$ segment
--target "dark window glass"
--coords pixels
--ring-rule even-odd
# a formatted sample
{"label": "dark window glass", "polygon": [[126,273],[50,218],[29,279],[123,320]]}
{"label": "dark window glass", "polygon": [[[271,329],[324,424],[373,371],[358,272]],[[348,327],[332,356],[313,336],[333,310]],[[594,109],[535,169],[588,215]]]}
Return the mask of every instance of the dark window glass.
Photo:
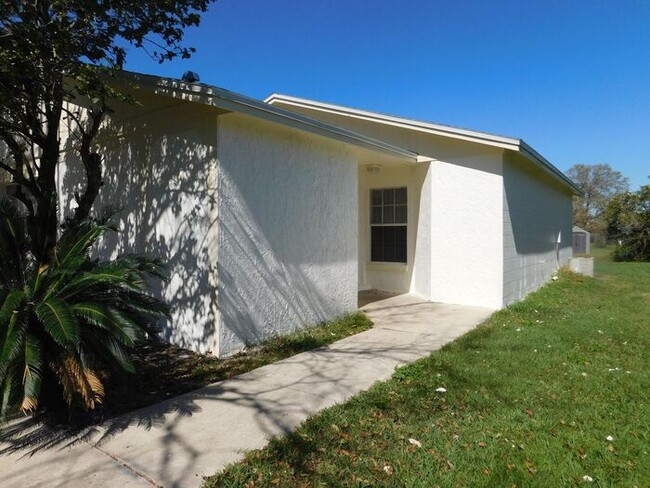
{"label": "dark window glass", "polygon": [[406,188],[397,188],[399,189],[395,189],[395,204],[407,204],[407,193]]}
{"label": "dark window glass", "polygon": [[395,208],[395,223],[399,223],[406,224],[407,222],[407,206],[405,205],[396,205]]}
{"label": "dark window glass", "polygon": [[378,205],[382,205],[382,190],[372,190],[371,193],[371,203],[373,206]]}
{"label": "dark window glass", "polygon": [[381,224],[382,222],[382,207],[380,206],[373,206],[372,208],[371,221],[372,224]]}
{"label": "dark window glass", "polygon": [[383,262],[407,262],[407,192],[407,188],[371,189],[371,260]]}
{"label": "dark window glass", "polygon": [[394,204],[394,200],[395,190],[393,189],[386,189],[384,190],[383,191],[383,204],[385,205],[390,204]]}
{"label": "dark window glass", "polygon": [[374,226],[371,231],[371,260],[382,262],[407,262],[407,253],[406,238],[407,226]]}
{"label": "dark window glass", "polygon": [[393,206],[384,206],[383,209],[383,223],[386,224],[390,224],[395,223],[394,211],[395,207]]}

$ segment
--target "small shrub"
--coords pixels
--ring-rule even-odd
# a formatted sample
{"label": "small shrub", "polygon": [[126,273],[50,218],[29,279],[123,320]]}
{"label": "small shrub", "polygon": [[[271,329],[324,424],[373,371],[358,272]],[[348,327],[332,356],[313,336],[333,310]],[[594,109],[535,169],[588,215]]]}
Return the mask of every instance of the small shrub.
{"label": "small shrub", "polygon": [[38,262],[30,248],[31,243],[26,231],[25,219],[12,201],[4,198],[0,203],[0,393],[1,397],[0,420],[18,411],[30,413],[45,407],[57,408],[64,405],[71,409],[91,410],[101,403],[105,392],[100,373],[104,371],[134,371],[128,352],[155,330],[154,322],[170,314],[167,305],[149,295],[146,289],[147,280],[152,277],[162,278],[162,266],[158,261],[140,256],[126,255],[110,261],[90,259],[89,250],[104,233],[114,229],[104,222],[87,221],[66,230],[59,239],[49,262]]}

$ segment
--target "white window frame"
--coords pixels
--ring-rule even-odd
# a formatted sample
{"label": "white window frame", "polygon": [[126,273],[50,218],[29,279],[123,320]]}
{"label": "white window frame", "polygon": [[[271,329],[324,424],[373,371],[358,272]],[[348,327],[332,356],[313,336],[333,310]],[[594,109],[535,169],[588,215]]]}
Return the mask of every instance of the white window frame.
{"label": "white window frame", "polygon": [[[369,224],[369,237],[368,241],[369,263],[377,265],[393,265],[406,266],[408,263],[408,245],[409,241],[408,234],[408,214],[409,206],[408,197],[409,191],[406,185],[400,186],[378,187],[369,189],[368,198],[368,204],[369,214],[368,218]],[[406,231],[406,257],[404,261],[372,261],[372,227],[405,227]],[[373,191],[398,190],[404,189],[406,193],[406,200],[404,204],[398,204],[406,207],[406,214],[404,222],[394,223],[384,223],[376,224],[372,222],[373,218],[373,204],[372,197]],[[385,205],[382,200],[382,212]],[[393,203],[393,207],[395,207],[396,203]]]}

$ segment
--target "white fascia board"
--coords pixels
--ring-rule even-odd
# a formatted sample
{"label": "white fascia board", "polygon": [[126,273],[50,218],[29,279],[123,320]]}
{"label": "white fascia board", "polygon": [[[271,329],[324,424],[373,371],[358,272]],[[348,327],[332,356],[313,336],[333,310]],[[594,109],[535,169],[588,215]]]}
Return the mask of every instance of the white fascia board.
{"label": "white fascia board", "polygon": [[574,194],[579,196],[583,196],[584,192],[568,177],[540,154],[536,151],[524,141],[520,139],[519,150],[522,155],[554,176],[570,187]]}
{"label": "white fascia board", "polygon": [[521,139],[501,136],[492,134],[414,120],[331,104],[275,93],[263,100],[268,104],[272,105],[276,103],[317,110],[323,112],[354,117],[360,119],[379,123],[433,134],[492,146],[520,153],[529,160],[569,187],[576,195],[583,195],[582,191],[568,177]]}
{"label": "white fascia board", "polygon": [[262,101],[232,92],[218,87],[200,83],[189,83],[178,80],[128,72],[120,72],[119,76],[126,78],[146,86],[156,94],[169,97],[183,99],[183,95],[190,96],[189,101],[210,105],[228,111],[242,113],[342,142],[393,156],[408,162],[417,163],[420,157],[417,153],[320,121],[269,105]]}
{"label": "white fascia board", "polygon": [[265,102],[271,105],[278,103],[313,109],[328,113],[351,116],[361,119],[398,127],[416,130],[437,135],[489,145],[505,149],[515,149],[518,144],[518,139],[500,136],[486,133],[425,122],[347,107],[325,103],[279,94],[273,94],[266,98]]}

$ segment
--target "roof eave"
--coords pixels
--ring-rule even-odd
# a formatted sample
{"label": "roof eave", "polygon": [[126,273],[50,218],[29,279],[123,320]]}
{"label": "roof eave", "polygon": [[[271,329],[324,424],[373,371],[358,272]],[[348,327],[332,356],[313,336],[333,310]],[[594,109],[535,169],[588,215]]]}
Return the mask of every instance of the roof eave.
{"label": "roof eave", "polygon": [[562,172],[524,141],[520,139],[519,142],[519,152],[525,157],[564,182],[572,191],[576,196],[583,196],[584,192],[569,178]]}
{"label": "roof eave", "polygon": [[327,112],[353,116],[357,118],[420,131],[457,139],[484,144],[505,149],[516,149],[519,143],[518,139],[476,131],[420,121],[348,107],[274,93],[265,99],[265,103],[273,105],[277,102]]}
{"label": "roof eave", "polygon": [[574,194],[582,196],[583,192],[568,177],[521,139],[512,138],[481,132],[422,122],[346,107],[275,93],[264,99],[265,103],[272,105],[276,102],[333,113],[348,115],[376,122],[432,133],[438,135],[501,148],[519,153],[569,187]]}
{"label": "roof eave", "polygon": [[350,131],[320,121],[269,105],[264,102],[217,87],[200,83],[191,83],[173,79],[128,72],[120,72],[120,76],[147,86],[156,94],[183,99],[183,95],[191,97],[190,101],[211,105],[224,110],[246,114],[342,142],[389,155],[413,163],[418,163],[420,157],[417,153]]}

